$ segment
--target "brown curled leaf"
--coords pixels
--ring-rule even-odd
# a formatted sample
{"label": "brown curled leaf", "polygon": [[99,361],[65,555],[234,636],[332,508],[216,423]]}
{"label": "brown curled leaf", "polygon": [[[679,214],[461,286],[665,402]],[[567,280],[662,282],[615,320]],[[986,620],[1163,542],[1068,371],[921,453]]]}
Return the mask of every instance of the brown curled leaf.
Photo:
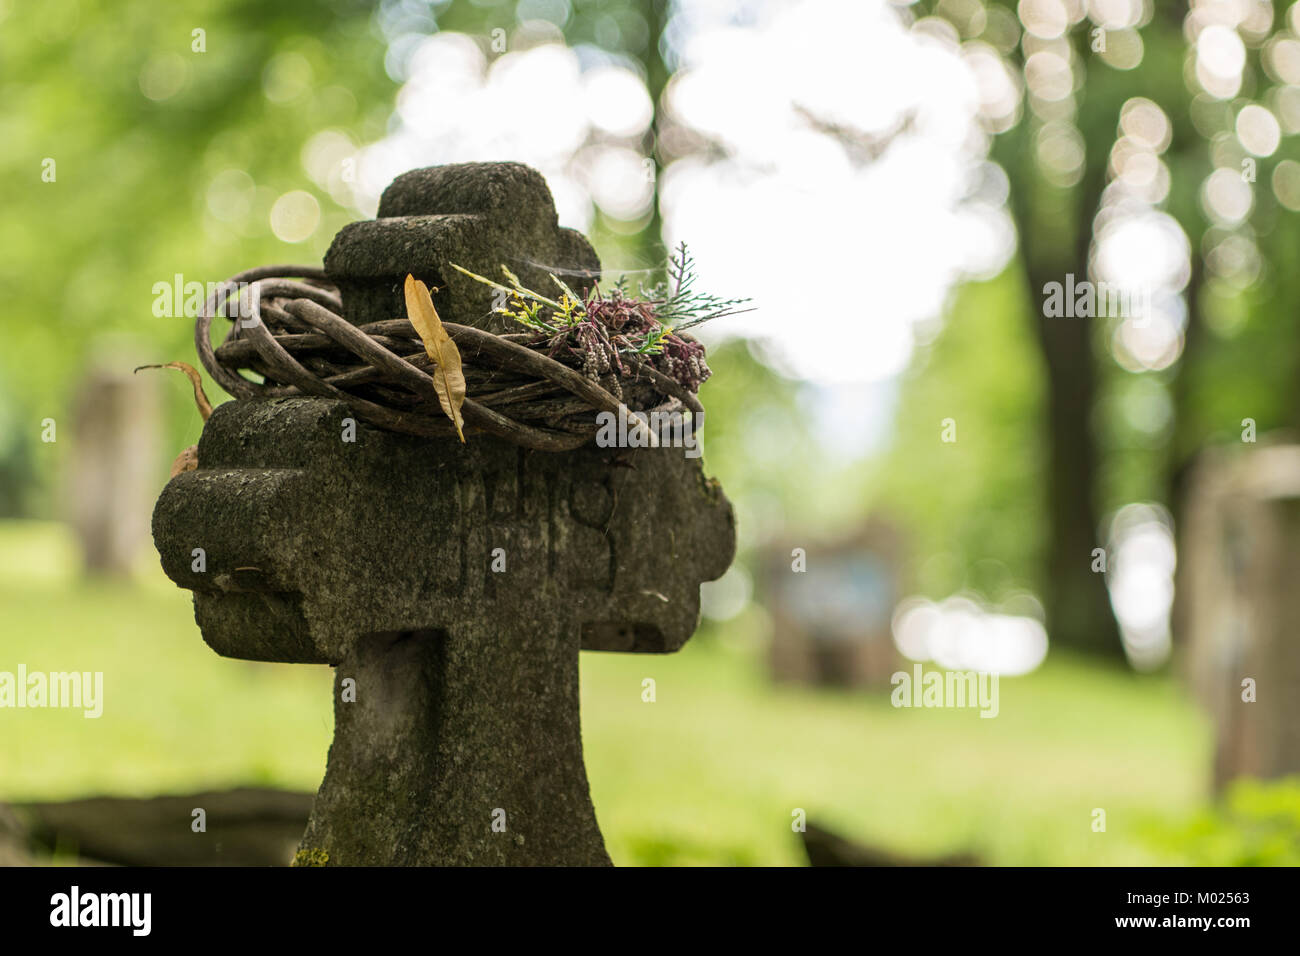
{"label": "brown curled leaf", "polygon": [[174,460],[171,467],[169,478],[173,478],[184,472],[196,470],[198,466],[197,451],[197,445],[191,445],[183,450]]}
{"label": "brown curled leaf", "polygon": [[143,369],[174,369],[184,372],[192,383],[195,401],[203,421],[207,421],[212,412],[212,406],[204,391],[199,372],[192,366],[184,362],[177,361],[159,365],[146,365],[138,367],[133,371],[137,372]]}

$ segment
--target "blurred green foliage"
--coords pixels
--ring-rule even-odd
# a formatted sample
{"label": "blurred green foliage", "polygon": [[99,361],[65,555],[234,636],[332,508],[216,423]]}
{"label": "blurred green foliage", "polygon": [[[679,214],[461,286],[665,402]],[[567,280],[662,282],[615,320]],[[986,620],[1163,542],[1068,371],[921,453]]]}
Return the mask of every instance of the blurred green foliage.
{"label": "blurred green foliage", "polygon": [[1266,782],[1250,778],[1234,780],[1220,802],[1181,820],[1155,819],[1149,825],[1146,838],[1152,847],[1188,865],[1203,866],[1300,866],[1300,776]]}
{"label": "blurred green foliage", "polygon": [[761,544],[790,527],[812,530],[826,527],[843,516],[827,506],[827,491],[849,480],[844,474],[826,467],[823,454],[809,430],[800,400],[800,383],[761,363],[747,341],[736,339],[714,347],[707,356],[713,376],[701,389],[700,396],[706,410],[701,440],[708,472],[719,479],[737,508],[742,548]]}
{"label": "blurred green foliage", "polygon": [[[363,0],[196,0],[182,4],[124,4],[108,0],[50,0],[4,4],[0,28],[0,141],[0,178],[6,183],[4,217],[0,218],[0,281],[7,293],[0,320],[5,343],[0,359],[0,504],[8,512],[50,513],[58,446],[39,443],[41,419],[65,420],[76,378],[94,357],[110,350],[123,366],[193,357],[191,320],[153,316],[153,284],[181,273],[189,280],[217,281],[255,263],[318,260],[336,229],[354,217],[308,180],[302,169],[302,146],[315,132],[336,128],[360,143],[384,134],[396,85],[383,70],[383,40],[370,27],[373,6]],[[277,197],[293,189],[308,189],[322,206],[322,225],[304,246],[282,243],[270,232],[269,211]],[[218,173],[243,170],[255,185],[244,217],[222,222],[209,212],[208,192]],[[169,402],[170,453],[196,440],[200,423],[187,401]],[[43,181],[47,158],[54,161],[54,182]],[[195,52],[195,30],[202,30],[203,52]],[[167,383],[180,395],[187,386],[179,380]]]}
{"label": "blurred green foliage", "polygon": [[[935,599],[971,588],[997,602],[1016,589],[1041,587],[1046,532],[1043,521],[1045,484],[1040,412],[1044,388],[1042,360],[1032,342],[1031,317],[1014,267],[993,280],[961,286],[953,298],[948,317],[929,344],[921,346],[902,384],[893,445],[880,468],[879,504],[908,530],[911,550],[922,558],[916,569],[916,588]],[[947,419],[955,420],[956,442],[940,441]],[[942,481],[927,480],[942,474]]]}

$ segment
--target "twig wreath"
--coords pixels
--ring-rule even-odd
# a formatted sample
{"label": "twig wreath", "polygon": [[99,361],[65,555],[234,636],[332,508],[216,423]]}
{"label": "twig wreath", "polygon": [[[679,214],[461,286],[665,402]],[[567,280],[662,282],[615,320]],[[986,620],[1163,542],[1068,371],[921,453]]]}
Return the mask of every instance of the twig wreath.
{"label": "twig wreath", "polygon": [[[195,343],[200,360],[216,382],[237,399],[314,396],[344,400],[359,419],[390,431],[433,437],[456,435],[465,442],[464,428],[475,429],[532,449],[563,452],[590,442],[599,428],[592,411],[703,412],[696,393],[710,374],[703,346],[687,330],[704,322],[741,311],[746,300],[726,299],[694,291],[693,261],[684,244],[669,259],[667,281],[631,297],[622,279],[605,292],[596,283],[583,297],[553,276],[557,289],[552,298],[528,289],[503,265],[503,283],[454,267],[499,291],[503,304],[494,311],[512,318],[521,331],[503,334],[440,321],[425,284],[408,275],[405,287],[408,316],[356,326],[344,320],[339,292],[320,268],[301,266],[268,266],[239,273],[217,287],[204,304],[196,322]],[[224,341],[214,349],[210,336],[213,319],[232,316]]]}

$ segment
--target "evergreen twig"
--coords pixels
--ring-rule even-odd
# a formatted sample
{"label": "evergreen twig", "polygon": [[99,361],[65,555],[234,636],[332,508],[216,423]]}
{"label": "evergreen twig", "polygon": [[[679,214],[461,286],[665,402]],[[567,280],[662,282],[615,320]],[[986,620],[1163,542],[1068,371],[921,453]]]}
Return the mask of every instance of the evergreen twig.
{"label": "evergreen twig", "polygon": [[629,354],[650,360],[657,369],[694,392],[711,373],[704,359],[703,345],[678,333],[714,319],[752,310],[738,308],[750,299],[728,299],[695,290],[695,262],[684,241],[668,259],[668,279],[648,289],[642,286],[638,297],[628,296],[626,277],[620,277],[605,294],[595,283],[585,299],[553,273],[550,277],[562,294],[558,301],[525,288],[516,275],[502,265],[508,286],[453,264],[460,273],[508,294],[507,305],[495,309],[537,336],[533,346],[545,346],[553,358],[568,356],[590,379],[614,371],[625,376],[630,371],[620,357]]}

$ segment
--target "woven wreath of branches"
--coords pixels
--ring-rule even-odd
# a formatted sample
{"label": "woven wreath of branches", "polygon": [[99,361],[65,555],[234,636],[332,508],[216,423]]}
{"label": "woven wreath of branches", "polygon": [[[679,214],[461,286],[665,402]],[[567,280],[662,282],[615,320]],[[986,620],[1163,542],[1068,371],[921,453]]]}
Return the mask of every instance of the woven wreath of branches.
{"label": "woven wreath of branches", "polygon": [[[435,368],[415,327],[406,317],[355,326],[344,320],[339,292],[320,268],[285,265],[251,269],[227,279],[208,298],[197,320],[195,340],[199,359],[217,383],[238,399],[315,396],[344,400],[359,420],[392,431],[430,437],[455,436],[455,428],[440,408],[433,375]],[[461,410],[466,426],[532,449],[554,451],[572,450],[591,441],[599,428],[596,413],[633,409],[646,412],[690,412],[698,428],[703,409],[694,391],[707,374],[702,347],[686,332],[671,332],[678,351],[691,357],[693,371],[683,375],[686,385],[654,366],[665,363],[663,353],[591,352],[581,347],[591,330],[575,328],[558,337],[534,330],[504,335],[446,322],[441,324],[459,349],[467,394]],[[218,316],[231,317],[225,340],[214,349],[210,327]],[[652,429],[646,444],[655,443]]]}

